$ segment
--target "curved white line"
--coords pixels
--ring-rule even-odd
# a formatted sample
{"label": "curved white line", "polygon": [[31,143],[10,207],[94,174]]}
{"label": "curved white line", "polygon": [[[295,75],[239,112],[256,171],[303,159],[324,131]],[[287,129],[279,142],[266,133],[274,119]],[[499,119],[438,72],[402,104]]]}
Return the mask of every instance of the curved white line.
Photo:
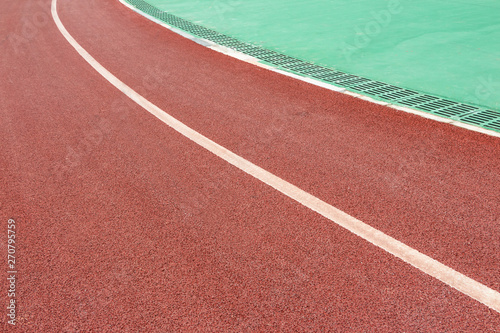
{"label": "curved white line", "polygon": [[314,211],[369,242],[379,247],[422,271],[478,301],[500,313],[500,293],[464,275],[370,226],[345,213],[325,202],[239,156],[197,132],[171,116],[143,97],[112,74],[99,63],[84,49],[78,43],[68,32],[60,20],[57,11],[57,0],[52,0],[52,6],[51,10],[54,21],[64,37],[87,62],[108,81],[139,105],[169,126],[194,142],[236,167],[274,188],[278,191]]}

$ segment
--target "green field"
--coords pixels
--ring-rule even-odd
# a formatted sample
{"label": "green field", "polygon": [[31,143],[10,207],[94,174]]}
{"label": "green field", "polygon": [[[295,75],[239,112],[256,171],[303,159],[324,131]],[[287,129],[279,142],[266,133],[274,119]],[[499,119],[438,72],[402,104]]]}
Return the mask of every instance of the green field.
{"label": "green field", "polygon": [[221,0],[147,0],[154,6],[183,18],[245,41],[311,62],[402,87],[500,111],[500,1],[490,0],[424,0],[420,1],[398,0],[286,0],[263,1]]}

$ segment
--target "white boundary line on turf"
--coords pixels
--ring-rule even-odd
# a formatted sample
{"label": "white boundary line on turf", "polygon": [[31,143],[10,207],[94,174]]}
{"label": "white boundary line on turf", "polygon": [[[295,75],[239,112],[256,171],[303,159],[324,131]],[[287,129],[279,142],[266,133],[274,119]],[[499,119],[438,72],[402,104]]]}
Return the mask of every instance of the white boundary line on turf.
{"label": "white boundary line on turf", "polygon": [[465,294],[496,311],[500,313],[500,293],[464,275],[372,227],[343,212],[327,203],[241,157],[197,132],[165,112],[121,81],[99,63],[72,37],[61,22],[57,12],[57,0],[52,0],[51,12],[55,23],[60,32],[70,44],[94,69],[114,86],[139,105],[173,129],[227,162],[248,174],[270,186],[285,195],[360,237],[397,257],[420,270]]}
{"label": "white boundary line on turf", "polygon": [[500,133],[470,124],[439,116],[402,106],[374,99],[371,97],[349,91],[345,88],[326,83],[315,79],[302,76],[282,70],[266,64],[261,63],[259,59],[215,43],[206,39],[198,37],[167,24],[127,3],[125,0],[118,0],[124,5],[132,10],[154,22],[184,37],[213,50],[238,59],[269,70],[330,90],[346,94],[353,97],[368,101],[372,103],[389,107],[396,110],[417,115],[421,117],[467,129],[473,131],[496,137],[500,137]]}

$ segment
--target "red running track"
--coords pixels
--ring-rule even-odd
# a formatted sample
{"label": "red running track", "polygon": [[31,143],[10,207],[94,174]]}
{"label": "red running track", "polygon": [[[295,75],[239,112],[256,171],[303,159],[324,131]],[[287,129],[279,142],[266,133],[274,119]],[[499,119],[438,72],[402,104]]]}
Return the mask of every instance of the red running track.
{"label": "red running track", "polygon": [[[65,40],[51,19],[49,1],[6,0],[0,18],[0,102],[0,221],[5,228],[0,240],[2,253],[7,253],[7,219],[17,220],[17,332],[100,332],[255,331],[499,332],[500,314],[348,232],[199,147],[133,103],[92,69]],[[58,12],[69,33],[104,67],[166,112],[230,150],[368,224],[495,290],[500,290],[500,153],[499,139],[382,107],[285,77],[206,49],[145,19],[115,0],[72,1],[58,0]],[[5,278],[0,296],[6,306],[8,285]],[[4,313],[0,315],[4,331],[13,330]]]}

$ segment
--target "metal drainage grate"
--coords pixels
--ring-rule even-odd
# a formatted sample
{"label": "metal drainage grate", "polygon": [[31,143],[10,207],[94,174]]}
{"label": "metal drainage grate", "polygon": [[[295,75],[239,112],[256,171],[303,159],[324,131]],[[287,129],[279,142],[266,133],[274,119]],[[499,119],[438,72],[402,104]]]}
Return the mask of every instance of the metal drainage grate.
{"label": "metal drainage grate", "polygon": [[483,125],[483,127],[497,131],[499,131],[500,133],[500,120],[495,120],[497,121],[488,122],[487,124]]}
{"label": "metal drainage grate", "polygon": [[388,85],[386,84],[381,82],[375,81],[370,81],[372,82],[365,83],[358,85],[352,87],[352,89],[363,92],[373,89],[383,87]]}
{"label": "metal drainage grate", "polygon": [[398,102],[400,103],[400,104],[412,107],[414,107],[418,105],[427,103],[433,101],[439,100],[439,98],[433,96],[420,94],[415,97],[412,97],[408,99],[404,99]]}
{"label": "metal drainage grate", "polygon": [[145,13],[175,27],[192,34],[254,57],[264,62],[293,73],[317,79],[352,91],[370,95],[396,105],[407,106],[419,110],[483,127],[500,133],[500,112],[489,110],[466,104],[451,101],[438,97],[425,94],[343,72],[311,63],[274,51],[250,44],[194,23],[188,21],[159,9],[142,0],[125,0],[130,4]]}
{"label": "metal drainage grate", "polygon": [[474,112],[467,115],[463,117],[463,121],[466,122],[487,128],[496,130],[500,130],[500,112],[489,110],[484,110],[482,111]]}
{"label": "metal drainage grate", "polygon": [[459,103],[441,99],[437,99],[439,100],[435,101],[421,105],[418,107],[426,111],[433,112],[441,112],[440,110],[454,105],[458,105]]}
{"label": "metal drainage grate", "polygon": [[376,96],[390,94],[388,93],[393,93],[400,90],[401,88],[391,85],[386,85],[384,86],[379,88],[373,89],[366,91],[366,93],[372,95]]}

